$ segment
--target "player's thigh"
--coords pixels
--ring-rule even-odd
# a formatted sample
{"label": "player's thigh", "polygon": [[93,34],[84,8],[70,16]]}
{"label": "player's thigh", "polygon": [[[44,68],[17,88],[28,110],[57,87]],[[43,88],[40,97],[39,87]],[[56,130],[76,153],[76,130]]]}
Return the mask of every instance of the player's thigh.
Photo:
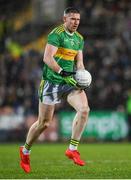
{"label": "player's thigh", "polygon": [[40,101],[39,102],[39,112],[38,119],[41,121],[51,121],[53,117],[54,111],[55,106],[53,105],[49,105],[45,104]]}
{"label": "player's thigh", "polygon": [[72,92],[68,95],[67,99],[68,103],[76,110],[78,111],[82,109],[84,110],[85,109],[89,110],[88,100],[86,95],[85,91],[77,90]]}

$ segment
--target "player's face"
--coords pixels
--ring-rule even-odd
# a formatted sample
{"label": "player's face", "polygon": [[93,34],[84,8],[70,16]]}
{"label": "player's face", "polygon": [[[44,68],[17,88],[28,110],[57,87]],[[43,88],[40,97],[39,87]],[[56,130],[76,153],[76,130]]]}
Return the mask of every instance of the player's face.
{"label": "player's face", "polygon": [[64,18],[63,18],[66,29],[71,32],[75,32],[77,29],[79,25],[80,21],[80,14],[78,13],[70,13],[66,15],[65,14]]}

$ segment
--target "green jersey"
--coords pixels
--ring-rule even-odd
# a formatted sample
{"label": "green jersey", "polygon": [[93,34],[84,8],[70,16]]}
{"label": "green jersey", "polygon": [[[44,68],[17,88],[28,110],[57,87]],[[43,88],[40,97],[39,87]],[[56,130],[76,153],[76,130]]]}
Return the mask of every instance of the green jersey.
{"label": "green jersey", "polygon": [[[66,71],[73,71],[75,62],[75,56],[77,55],[78,51],[83,49],[83,47],[84,43],[83,38],[77,31],[72,34],[71,34],[65,30],[64,25],[60,25],[62,26],[59,26],[54,29],[49,33],[47,42],[52,45],[58,47],[58,49],[55,55],[54,54],[54,58],[61,68],[65,70]],[[45,64],[43,70],[43,79],[46,80],[47,80],[55,84],[58,84],[65,83],[63,79],[59,74],[55,72]]]}

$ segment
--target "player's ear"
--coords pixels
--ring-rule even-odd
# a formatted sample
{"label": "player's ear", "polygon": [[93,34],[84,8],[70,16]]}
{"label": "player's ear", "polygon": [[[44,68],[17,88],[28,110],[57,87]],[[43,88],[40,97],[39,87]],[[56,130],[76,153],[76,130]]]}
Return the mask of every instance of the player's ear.
{"label": "player's ear", "polygon": [[63,21],[65,24],[66,20],[66,17],[64,15],[63,17]]}

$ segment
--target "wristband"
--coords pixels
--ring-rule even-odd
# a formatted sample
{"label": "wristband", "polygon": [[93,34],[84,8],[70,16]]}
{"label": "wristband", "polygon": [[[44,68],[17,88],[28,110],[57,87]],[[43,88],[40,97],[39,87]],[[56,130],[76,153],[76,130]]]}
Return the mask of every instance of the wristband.
{"label": "wristband", "polygon": [[63,69],[60,67],[59,71],[56,73],[60,74],[60,73]]}

